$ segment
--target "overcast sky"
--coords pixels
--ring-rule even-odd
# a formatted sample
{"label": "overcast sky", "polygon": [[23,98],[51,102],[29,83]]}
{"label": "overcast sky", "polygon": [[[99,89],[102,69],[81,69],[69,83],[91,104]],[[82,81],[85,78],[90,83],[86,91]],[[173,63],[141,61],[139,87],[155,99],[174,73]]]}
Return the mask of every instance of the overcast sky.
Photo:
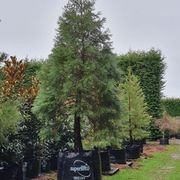
{"label": "overcast sky", "polygon": [[[134,50],[148,50],[153,47],[161,50],[166,62],[167,66],[165,77],[166,85],[164,91],[164,95],[168,97],[180,97],[180,9],[180,0],[97,0],[96,5],[96,10],[102,12],[102,14],[107,20],[105,27],[109,28],[112,35],[113,46],[115,53],[120,54],[128,52],[129,49]],[[67,0],[0,0],[0,52],[5,52],[11,55],[15,55],[19,58],[47,58],[53,46],[53,40],[55,36],[58,18],[62,13],[62,8],[67,2]]]}

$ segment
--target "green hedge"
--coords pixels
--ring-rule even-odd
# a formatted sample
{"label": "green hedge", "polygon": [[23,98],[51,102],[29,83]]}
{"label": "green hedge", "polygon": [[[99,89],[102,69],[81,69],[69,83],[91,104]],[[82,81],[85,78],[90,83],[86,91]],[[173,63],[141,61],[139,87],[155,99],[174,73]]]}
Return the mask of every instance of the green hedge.
{"label": "green hedge", "polygon": [[149,112],[152,117],[158,117],[161,115],[162,111],[161,103],[162,93],[161,93],[163,89],[164,85],[164,79],[163,79],[165,67],[165,63],[163,62],[163,58],[160,51],[158,50],[151,49],[151,50],[147,52],[143,51],[131,51],[124,55],[119,56],[118,59],[118,64],[123,73],[122,76],[126,75],[127,73],[127,68],[130,66],[132,70],[133,74],[134,74],[138,77],[139,77],[141,87],[145,96],[145,99],[147,103]]}
{"label": "green hedge", "polygon": [[[122,78],[120,79],[125,79],[123,78],[127,73],[127,68],[130,66],[132,70],[133,74],[134,74],[139,78],[141,87],[145,96],[145,101],[147,102],[148,110],[149,114],[153,117],[153,119],[160,117],[162,113],[162,103],[161,105],[162,92],[164,85],[164,80],[163,75],[164,77],[165,66],[164,59],[162,56],[160,51],[152,49],[146,52],[144,51],[131,51],[124,55],[119,56],[118,59],[118,65],[122,72]],[[150,133],[151,131],[150,138],[152,139],[160,137],[161,134],[159,130],[155,127],[154,126],[154,121],[152,121],[150,125]]]}
{"label": "green hedge", "polygon": [[180,116],[180,98],[165,98],[167,99],[162,99],[162,104],[164,108],[168,113],[169,114],[172,116]]}

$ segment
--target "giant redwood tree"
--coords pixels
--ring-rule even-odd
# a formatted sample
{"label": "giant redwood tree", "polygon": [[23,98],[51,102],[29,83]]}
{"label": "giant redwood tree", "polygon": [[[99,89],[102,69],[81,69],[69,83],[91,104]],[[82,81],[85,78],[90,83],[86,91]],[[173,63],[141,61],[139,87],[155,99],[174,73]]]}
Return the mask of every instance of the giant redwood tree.
{"label": "giant redwood tree", "polygon": [[[67,120],[74,122],[74,150],[83,150],[81,138],[81,122],[87,121],[96,128],[104,123],[105,124],[106,117],[108,117],[108,113],[112,115],[118,109],[118,105],[114,103],[115,95],[115,90],[114,86],[115,82],[114,77],[116,75],[113,63],[112,57],[110,37],[108,31],[104,30],[103,26],[105,19],[100,17],[100,14],[94,11],[95,0],[69,0],[68,4],[65,6],[63,15],[59,19],[58,24],[57,35],[56,35],[54,47],[47,61],[42,68],[39,77],[41,83],[40,88],[40,92],[34,104],[34,111],[38,113],[41,118],[51,120],[52,123],[61,122]],[[104,121],[98,122],[106,114]]]}

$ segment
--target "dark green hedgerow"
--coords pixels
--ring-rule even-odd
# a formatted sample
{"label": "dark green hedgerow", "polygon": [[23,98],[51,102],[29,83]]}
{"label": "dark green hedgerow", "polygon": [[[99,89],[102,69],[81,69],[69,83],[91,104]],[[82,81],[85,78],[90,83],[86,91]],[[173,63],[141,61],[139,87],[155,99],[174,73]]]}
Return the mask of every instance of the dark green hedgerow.
{"label": "dark green hedgerow", "polygon": [[[157,118],[161,116],[162,112],[161,97],[162,99],[162,92],[164,85],[164,79],[163,79],[165,68],[164,58],[162,56],[160,51],[158,50],[152,49],[146,52],[144,51],[131,51],[124,55],[119,56],[118,59],[119,68],[123,71],[122,78],[127,74],[127,70],[129,66],[131,67],[133,74],[139,77],[141,87],[145,96],[145,101],[147,102],[149,115],[150,114],[153,118]],[[155,128],[153,127],[153,123],[152,121],[151,130],[151,135],[153,136],[157,136]]]}
{"label": "dark green hedgerow", "polygon": [[162,99],[162,104],[164,108],[167,112],[168,114],[174,117],[176,116],[180,116],[180,98],[164,98],[166,99]]}

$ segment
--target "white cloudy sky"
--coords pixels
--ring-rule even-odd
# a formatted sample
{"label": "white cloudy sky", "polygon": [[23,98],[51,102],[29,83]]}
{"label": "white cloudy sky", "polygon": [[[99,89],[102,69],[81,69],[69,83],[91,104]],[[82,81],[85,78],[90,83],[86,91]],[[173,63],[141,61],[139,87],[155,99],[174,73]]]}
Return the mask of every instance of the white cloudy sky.
{"label": "white cloudy sky", "polygon": [[[111,30],[114,52],[118,54],[126,53],[129,49],[134,50],[148,50],[152,47],[161,50],[167,64],[166,75],[165,74],[166,85],[164,91],[164,95],[168,97],[180,97],[180,50],[179,52],[180,44],[180,0],[97,0],[96,5],[96,9],[102,12],[102,15],[107,18],[106,27]],[[11,55],[15,55],[19,58],[23,58],[27,57],[32,58],[46,58],[50,52],[53,45],[53,40],[55,36],[55,30],[57,27],[57,19],[62,13],[62,8],[67,2],[67,0],[0,0],[0,52],[5,52]]]}

